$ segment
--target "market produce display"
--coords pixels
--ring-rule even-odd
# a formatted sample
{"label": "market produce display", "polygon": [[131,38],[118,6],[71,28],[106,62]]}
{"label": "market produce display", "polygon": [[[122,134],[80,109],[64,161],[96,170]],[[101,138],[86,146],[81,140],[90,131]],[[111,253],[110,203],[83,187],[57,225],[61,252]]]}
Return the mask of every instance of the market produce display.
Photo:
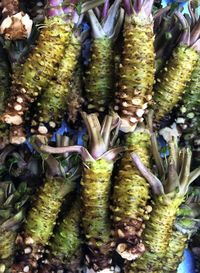
{"label": "market produce display", "polygon": [[121,1],[116,1],[108,10],[109,6],[106,1],[103,14],[98,20],[95,14],[91,9],[89,12],[92,30],[93,39],[91,47],[91,58],[88,70],[86,71],[85,84],[85,95],[87,102],[87,107],[88,111],[93,112],[107,113],[110,107],[113,99],[114,93],[115,72],[114,69],[114,59],[115,55],[114,50],[114,43],[121,29],[124,17],[124,10],[119,7]]}
{"label": "market produce display", "polygon": [[[158,272],[164,269],[163,268],[162,259],[165,258],[168,252],[168,246],[173,229],[173,225],[180,206],[184,202],[185,196],[188,192],[189,186],[196,178],[199,173],[199,169],[190,173],[190,169],[192,153],[189,148],[183,148],[179,150],[177,143],[173,142],[169,143],[170,155],[167,160],[164,157],[163,161],[158,154],[154,153],[156,164],[158,171],[158,177],[151,173],[143,164],[138,156],[132,152],[132,156],[134,163],[143,176],[147,179],[152,188],[152,192],[153,196],[152,201],[152,212],[149,220],[146,225],[143,236],[144,240],[146,243],[146,251],[143,256],[130,266],[131,267],[130,272],[145,272],[146,270],[149,272]],[[156,148],[157,144],[155,138],[152,138],[152,146]]]}
{"label": "market produce display", "polygon": [[[150,145],[150,133],[147,129],[138,127],[134,133],[128,133],[124,143],[128,149],[124,154],[119,167],[119,170],[116,175],[114,187],[112,211],[113,211],[113,218],[115,234],[114,233],[117,243],[117,252],[124,258],[130,260],[134,260],[145,251],[145,247],[141,239],[142,232],[144,228],[144,220],[148,219],[148,215],[151,210],[151,206],[147,205],[147,203],[150,198],[150,192],[149,185],[145,179],[141,176],[139,172],[132,164],[130,153],[133,152],[137,153],[140,157],[145,166],[149,168],[151,164],[150,161],[151,156]],[[133,179],[135,183],[132,183]]]}
{"label": "market produce display", "polygon": [[7,0],[0,0],[0,273],[120,273],[178,273],[179,264],[184,261],[184,251],[187,247],[195,257],[194,262],[195,272],[199,273],[200,245],[200,152],[199,126],[200,122],[200,7],[199,1],[123,0]]}

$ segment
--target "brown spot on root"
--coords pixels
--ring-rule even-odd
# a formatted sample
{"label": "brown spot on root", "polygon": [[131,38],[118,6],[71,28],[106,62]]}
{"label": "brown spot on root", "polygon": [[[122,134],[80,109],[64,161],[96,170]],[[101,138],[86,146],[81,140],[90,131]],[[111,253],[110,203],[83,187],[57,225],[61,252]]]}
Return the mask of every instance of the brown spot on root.
{"label": "brown spot on root", "polygon": [[116,250],[121,257],[127,260],[133,260],[137,258],[142,255],[142,254],[145,250],[144,244],[142,242],[141,237],[144,227],[144,226],[141,221],[131,219],[127,219],[122,222],[123,221],[121,221],[115,224],[114,236],[116,239],[117,245]]}
{"label": "brown spot on root", "polygon": [[22,13],[24,12],[20,12],[16,14],[11,16],[12,17],[9,16],[4,19],[0,26],[0,33],[4,35],[5,39],[14,40],[24,39],[29,37],[31,32],[32,26],[32,21],[27,14]]}
{"label": "brown spot on root", "polygon": [[2,0],[1,3],[1,8],[3,8],[2,13],[5,15],[3,16],[8,16],[8,15],[10,16],[16,13],[17,13],[17,12],[19,8],[19,1],[17,0]]}
{"label": "brown spot on root", "polygon": [[13,264],[12,269],[12,273],[16,273],[23,272],[29,273],[36,272],[36,271],[38,267],[38,260],[42,258],[43,248],[41,245],[36,244],[32,238],[28,236],[25,236],[25,234],[21,234],[23,235],[18,235],[16,242],[19,250],[17,253],[16,258],[16,262]]}
{"label": "brown spot on root", "polygon": [[25,142],[26,141],[26,137],[23,126],[19,125],[20,126],[15,125],[17,126],[11,126],[10,129],[10,143],[19,145]]}
{"label": "brown spot on root", "polygon": [[94,271],[100,271],[111,267],[112,261],[111,256],[112,258],[112,254],[113,249],[111,246],[111,242],[107,243],[109,244],[104,244],[100,247],[97,248],[92,245],[89,248],[88,246],[87,252],[85,258],[87,255],[86,261],[86,265],[90,268],[94,269]]}
{"label": "brown spot on root", "polygon": [[18,125],[22,124],[23,121],[21,116],[16,114],[15,115],[9,114],[5,114],[5,116],[4,114],[2,118],[7,124],[11,124]]}

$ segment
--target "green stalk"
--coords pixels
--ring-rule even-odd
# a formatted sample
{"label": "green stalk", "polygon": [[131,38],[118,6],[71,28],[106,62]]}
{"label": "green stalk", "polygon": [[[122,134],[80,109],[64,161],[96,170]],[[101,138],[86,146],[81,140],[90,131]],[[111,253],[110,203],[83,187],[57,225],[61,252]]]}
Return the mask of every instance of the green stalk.
{"label": "green stalk", "polygon": [[151,207],[147,205],[148,200],[150,199],[149,186],[148,182],[142,176],[135,166],[132,165],[132,160],[130,155],[131,151],[137,153],[146,167],[150,167],[150,135],[149,131],[139,127],[135,132],[126,136],[125,143],[128,150],[125,152],[120,163],[119,170],[115,178],[114,192],[112,197],[113,201],[112,209],[114,224],[114,234],[117,245],[116,250],[124,259],[131,260],[135,259],[143,253],[145,249],[144,245],[142,242],[141,237],[144,227],[144,220],[148,219],[148,214],[151,210]]}
{"label": "green stalk", "polygon": [[199,142],[198,144],[199,136],[198,138],[199,133],[199,129],[200,117],[198,109],[199,109],[200,97],[199,91],[200,89],[200,57],[199,55],[198,60],[196,66],[192,74],[191,79],[186,88],[181,105],[178,112],[176,116],[176,122],[182,132],[182,136],[186,144],[190,145],[194,151],[197,150],[198,152]]}
{"label": "green stalk", "polygon": [[[65,196],[75,188],[74,180],[78,177],[74,175],[74,166],[70,162],[70,157],[67,161],[67,165],[65,170],[62,170],[60,163],[52,156],[49,155],[45,160],[48,167],[48,171],[44,180],[44,184],[40,187],[37,194],[37,198],[34,200],[33,204],[28,213],[21,237],[19,241],[19,248],[21,251],[17,260],[13,267],[13,272],[19,272],[24,270],[28,268],[31,272],[36,269],[38,265],[38,261],[42,256],[43,251],[53,233],[53,229],[56,223],[56,219],[61,207],[63,201]],[[66,170],[66,176],[64,173]]]}
{"label": "green stalk", "polygon": [[87,110],[90,112],[108,112],[111,103],[113,99],[114,93],[114,80],[115,76],[114,57],[113,45],[115,40],[117,37],[122,25],[124,15],[123,11],[120,7],[119,9],[120,1],[116,0],[113,4],[108,11],[108,15],[104,16],[102,22],[100,22],[101,18],[96,17],[93,11],[89,11],[90,20],[93,33],[93,40],[91,48],[91,54],[89,66],[86,72],[85,83],[85,92],[87,103]]}
{"label": "green stalk", "polygon": [[40,98],[37,104],[38,108],[38,112],[35,116],[32,122],[33,127],[32,131],[36,134],[44,135],[51,135],[55,129],[59,127],[63,118],[63,114],[66,110],[67,101],[67,97],[69,97],[70,89],[70,85],[71,79],[78,61],[78,58],[80,54],[80,48],[81,46],[79,40],[72,33],[71,37],[70,44],[66,47],[64,55],[61,61],[58,69],[55,78],[51,79],[48,86]]}
{"label": "green stalk", "polygon": [[[132,154],[134,163],[141,173],[148,181],[150,184],[154,193],[152,203],[152,212],[149,220],[143,233],[143,239],[146,244],[146,251],[143,256],[139,258],[136,262],[131,264],[129,272],[147,272],[162,271],[162,259],[166,256],[169,243],[172,233],[173,224],[176,218],[179,206],[182,204],[188,191],[188,187],[200,173],[200,169],[199,168],[190,173],[190,167],[192,155],[190,149],[185,149],[179,150],[176,143],[171,142],[170,145],[170,149],[172,152],[168,159],[160,160],[159,161],[162,165],[162,172],[159,173],[160,180],[146,168],[136,154]],[[156,157],[156,163],[158,160],[159,152]],[[154,147],[157,145],[153,139]]]}
{"label": "green stalk", "polygon": [[[157,78],[156,83],[154,87],[155,113],[155,118],[157,122],[166,116],[178,103],[181,99],[184,93],[186,85],[189,82],[199,56],[198,51],[199,51],[198,44],[198,38],[200,33],[194,27],[193,31],[191,33],[191,40],[190,37],[190,28],[187,23],[186,19],[181,14],[177,12],[177,15],[183,26],[184,30],[180,43],[174,51],[171,57],[166,65],[163,69],[159,74]],[[198,24],[195,26],[198,27]]]}
{"label": "green stalk", "polygon": [[[121,59],[121,63],[119,66],[119,80],[117,84],[117,89],[114,109],[117,111],[122,120],[121,129],[125,132],[132,132],[136,127],[137,123],[143,121],[142,117],[147,107],[147,103],[152,99],[152,92],[154,80],[155,67],[154,60],[155,56],[154,51],[153,19],[151,13],[153,1],[141,1],[139,0],[134,2],[133,12],[127,12],[125,19],[123,33],[124,41]],[[125,2],[125,6],[127,2],[131,5],[132,1],[126,1]],[[139,12],[137,6],[139,6]]]}
{"label": "green stalk", "polygon": [[88,69],[86,73],[85,84],[85,89],[87,101],[87,108],[89,112],[103,112],[107,110],[113,98],[114,82],[114,57],[112,41],[111,39],[104,37],[106,38],[99,38],[94,40],[92,44],[91,51],[91,61]]}
{"label": "green stalk", "polygon": [[156,104],[155,107],[156,113],[155,111],[155,116],[158,121],[162,118],[174,108],[177,104],[179,100],[180,101],[185,89],[187,82],[189,82],[193,70],[198,57],[198,53],[192,48],[188,48],[184,46],[179,46],[174,52],[168,63],[159,76],[158,74],[157,82],[154,88],[154,99]]}
{"label": "green stalk", "polygon": [[[43,89],[48,85],[49,81],[55,73],[62,57],[63,57],[66,45],[68,44],[70,39],[73,25],[70,20],[67,24],[62,16],[50,16],[45,19],[44,25],[40,33],[37,45],[27,59],[25,63],[21,65],[21,69],[16,71],[12,77],[12,82],[11,93],[3,118],[4,122],[13,125],[22,126],[24,122],[25,114],[29,108],[31,103],[35,101],[39,95],[41,95]],[[20,136],[19,140],[16,134],[13,138],[13,140],[11,135],[11,142],[25,142],[25,136]],[[51,5],[51,0],[50,0],[47,9]],[[57,10],[58,6],[54,8]]]}
{"label": "green stalk", "polygon": [[72,77],[72,83],[70,89],[70,91],[66,99],[67,121],[73,124],[74,126],[77,120],[78,122],[78,116],[81,110],[82,105],[84,101],[83,96],[83,86],[82,82],[83,74],[83,70],[82,63],[79,62],[76,67]]}
{"label": "green stalk", "polygon": [[82,257],[81,252],[81,248],[82,240],[80,232],[80,215],[81,217],[80,208],[80,202],[77,198],[73,203],[71,208],[67,212],[62,221],[56,228],[52,237],[50,241],[50,257],[49,262],[51,266],[56,272],[62,269],[70,270],[70,272],[75,272],[80,265],[81,259]]}
{"label": "green stalk", "polygon": [[[85,115],[87,114],[82,112],[82,115],[87,127],[89,138],[89,151],[81,146],[76,146],[56,148],[45,145],[41,145],[40,150],[49,153],[62,153],[77,152],[81,154],[84,162],[84,168],[81,183],[82,219],[83,230],[86,238],[86,253],[85,257],[87,266],[95,271],[100,271],[105,269],[110,270],[112,261],[112,255],[113,246],[111,238],[111,228],[109,210],[109,203],[111,184],[111,176],[114,162],[118,154],[124,150],[122,147],[112,148],[110,146],[116,138],[119,125],[118,120],[111,116],[106,116],[101,126],[96,114]],[[116,131],[111,139],[111,131],[116,130]]]}
{"label": "green stalk", "polygon": [[190,199],[190,195],[188,195],[188,199],[186,201],[180,208],[177,215],[173,228],[166,255],[163,261],[162,260],[164,272],[176,272],[179,264],[183,259],[184,249],[186,248],[191,237],[193,235],[198,231],[200,202],[199,197],[199,188],[191,188],[192,197]]}

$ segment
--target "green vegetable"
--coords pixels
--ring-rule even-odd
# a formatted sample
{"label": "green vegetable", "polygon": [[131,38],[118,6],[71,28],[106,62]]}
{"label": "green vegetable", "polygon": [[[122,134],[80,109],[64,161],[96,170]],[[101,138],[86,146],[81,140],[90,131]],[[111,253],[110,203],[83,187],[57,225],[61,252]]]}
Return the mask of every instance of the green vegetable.
{"label": "green vegetable", "polygon": [[145,250],[144,244],[142,242],[141,237],[144,227],[144,220],[148,219],[148,214],[151,210],[151,207],[147,203],[150,198],[149,185],[137,169],[137,168],[132,165],[132,161],[130,153],[133,152],[137,153],[146,167],[150,167],[150,135],[149,131],[139,127],[134,133],[131,133],[126,136],[125,143],[127,149],[122,158],[119,166],[119,170],[115,178],[114,191],[112,199],[113,201],[112,209],[113,213],[114,229],[114,234],[117,245],[117,252],[124,258],[130,260],[135,259],[142,254]]}
{"label": "green vegetable", "polygon": [[154,80],[155,67],[154,62],[155,55],[154,52],[154,43],[153,20],[151,12],[153,1],[144,1],[138,0],[134,1],[133,12],[131,12],[132,8],[131,1],[124,1],[127,12],[125,19],[123,32],[124,40],[123,49],[121,59],[121,63],[119,67],[119,81],[117,84],[117,89],[114,109],[115,109],[121,118],[122,121],[121,128],[124,132],[132,132],[136,127],[137,123],[143,121],[142,117],[147,107],[147,103],[152,99],[152,92]]}

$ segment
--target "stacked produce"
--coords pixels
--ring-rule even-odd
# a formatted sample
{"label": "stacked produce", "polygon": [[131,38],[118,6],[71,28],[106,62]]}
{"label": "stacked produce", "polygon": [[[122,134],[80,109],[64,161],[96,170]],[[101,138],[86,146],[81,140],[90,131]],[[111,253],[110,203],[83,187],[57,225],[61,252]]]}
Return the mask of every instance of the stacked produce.
{"label": "stacked produce", "polygon": [[177,46],[167,64],[160,73],[156,79],[156,83],[154,87],[154,91],[155,109],[156,110],[155,117],[157,121],[165,117],[166,114],[168,113],[176,106],[184,92],[186,84],[190,81],[192,73],[195,67],[199,54],[199,49],[198,45],[199,41],[199,37],[198,22],[192,31],[190,31],[190,27],[182,14],[178,12],[177,15],[182,25],[183,25],[184,31],[180,40],[180,44],[181,45]]}
{"label": "stacked produce", "polygon": [[116,1],[109,9],[108,0],[104,6],[102,18],[101,17],[98,19],[95,14],[92,10],[89,11],[89,15],[91,23],[93,39],[91,49],[91,58],[88,70],[87,69],[85,80],[85,88],[87,104],[87,110],[90,112],[94,112],[107,113],[109,109],[112,105],[112,101],[114,94],[114,83],[115,79],[114,70],[114,60],[115,54],[113,49],[115,41],[121,28],[122,23],[124,18],[124,12],[122,8],[119,9],[120,1]]}
{"label": "stacked produce", "polygon": [[[75,181],[77,177],[77,169],[74,165],[74,160],[70,157],[65,160],[66,166],[61,166],[58,160],[52,156],[48,155],[45,160],[47,167],[46,174],[43,183],[39,188],[34,201],[27,215],[25,225],[24,223],[23,231],[20,238],[18,238],[18,244],[19,252],[12,270],[14,272],[19,272],[25,269],[28,270],[25,272],[31,272],[35,269],[37,269],[38,264],[38,260],[42,257],[42,253],[45,246],[48,242],[52,234],[56,222],[55,222],[65,196],[69,193],[74,190],[75,186]],[[40,144],[35,143],[36,147]]]}
{"label": "stacked produce", "polygon": [[123,31],[124,41],[121,62],[119,66],[119,80],[117,83],[117,91],[115,95],[115,105],[114,109],[118,112],[122,120],[121,131],[128,132],[134,131],[138,122],[142,122],[143,118],[142,117],[149,102],[152,98],[152,92],[154,80],[155,65],[154,64],[154,47],[153,18],[151,12],[153,4],[153,1],[146,1],[139,0],[135,1],[133,6],[131,1],[124,1],[126,13]]}
{"label": "stacked produce", "polygon": [[[146,251],[142,257],[138,259],[135,263],[131,264],[130,272],[145,272],[146,269],[149,272],[160,272],[163,268],[162,259],[165,258],[168,252],[170,241],[170,237],[172,236],[173,226],[179,207],[183,202],[188,191],[190,184],[196,179],[199,174],[200,169],[195,170],[190,173],[190,169],[192,153],[188,148],[179,149],[176,142],[172,141],[169,145],[170,149],[170,155],[166,161],[165,157],[162,161],[158,153],[154,153],[155,160],[157,168],[158,177],[151,173],[143,164],[138,156],[134,153],[132,153],[132,157],[136,166],[141,173],[147,180],[151,186],[154,196],[152,200],[152,213],[144,231],[143,237],[146,244]],[[157,147],[156,139],[152,137],[152,146]],[[158,148],[154,149],[158,151]]]}
{"label": "stacked produce", "polygon": [[190,189],[192,192],[188,194],[186,201],[180,208],[177,215],[174,225],[173,232],[169,242],[167,255],[166,256],[166,260],[163,264],[164,271],[167,272],[176,270],[183,256],[183,251],[186,247],[188,242],[192,235],[196,233],[198,229],[199,215],[200,211],[199,196],[199,188]]}
{"label": "stacked produce", "polygon": [[81,193],[83,218],[82,219],[82,223],[85,236],[85,240],[87,245],[86,253],[85,257],[88,268],[92,268],[95,271],[108,270],[111,268],[112,260],[112,255],[113,244],[111,238],[111,226],[109,212],[109,198],[111,190],[111,177],[114,163],[119,153],[123,151],[123,147],[116,147],[114,148],[110,147],[111,142],[113,144],[116,137],[116,131],[112,138],[111,133],[114,129],[118,131],[118,120],[112,116],[105,116],[101,126],[96,114],[87,115],[86,113],[82,113],[83,118],[87,128],[89,136],[89,150],[86,149],[80,146],[73,146],[64,148],[54,148],[49,146],[43,145],[40,148],[43,152],[56,153],[77,152],[81,154],[84,166],[81,183],[82,189]]}
{"label": "stacked produce", "polygon": [[142,0],[37,0],[31,1],[19,0],[0,0],[0,90],[1,94],[0,117],[0,273],[53,273],[76,272],[175,273],[184,257],[184,248],[190,248],[198,257],[198,241],[200,229],[199,147],[200,75],[199,62],[200,46],[200,19],[197,1],[176,1],[165,6],[164,1]]}
{"label": "stacked produce", "polygon": [[[26,111],[29,109],[30,103],[36,100],[56,72],[56,69],[59,64],[60,60],[64,55],[66,45],[69,41],[73,26],[70,19],[69,21],[64,20],[65,12],[61,5],[63,1],[48,1],[48,5],[46,7],[47,16],[45,22],[45,26],[41,32],[36,46],[26,61],[22,66],[21,69],[12,74],[12,81],[11,94],[9,98],[6,110],[3,116],[3,120],[7,123],[12,125],[11,129],[11,143],[15,143],[19,144],[24,142],[25,138],[23,126]],[[66,11],[67,15],[71,16],[71,8],[70,10],[71,3],[69,3],[69,9]],[[51,49],[53,44],[53,50]]]}
{"label": "stacked produce", "polygon": [[146,129],[141,127],[141,128],[136,129],[134,133],[129,133],[126,137],[125,144],[128,149],[124,154],[119,167],[119,171],[116,175],[114,189],[112,211],[113,211],[114,233],[117,243],[116,251],[123,257],[128,260],[134,260],[145,251],[145,247],[141,239],[141,235],[144,228],[144,220],[148,220],[148,214],[151,210],[151,206],[147,205],[147,203],[150,198],[149,184],[140,174],[138,170],[132,166],[132,162],[130,154],[132,152],[138,153],[146,167],[150,168],[150,159],[151,155],[150,148],[150,132]]}

